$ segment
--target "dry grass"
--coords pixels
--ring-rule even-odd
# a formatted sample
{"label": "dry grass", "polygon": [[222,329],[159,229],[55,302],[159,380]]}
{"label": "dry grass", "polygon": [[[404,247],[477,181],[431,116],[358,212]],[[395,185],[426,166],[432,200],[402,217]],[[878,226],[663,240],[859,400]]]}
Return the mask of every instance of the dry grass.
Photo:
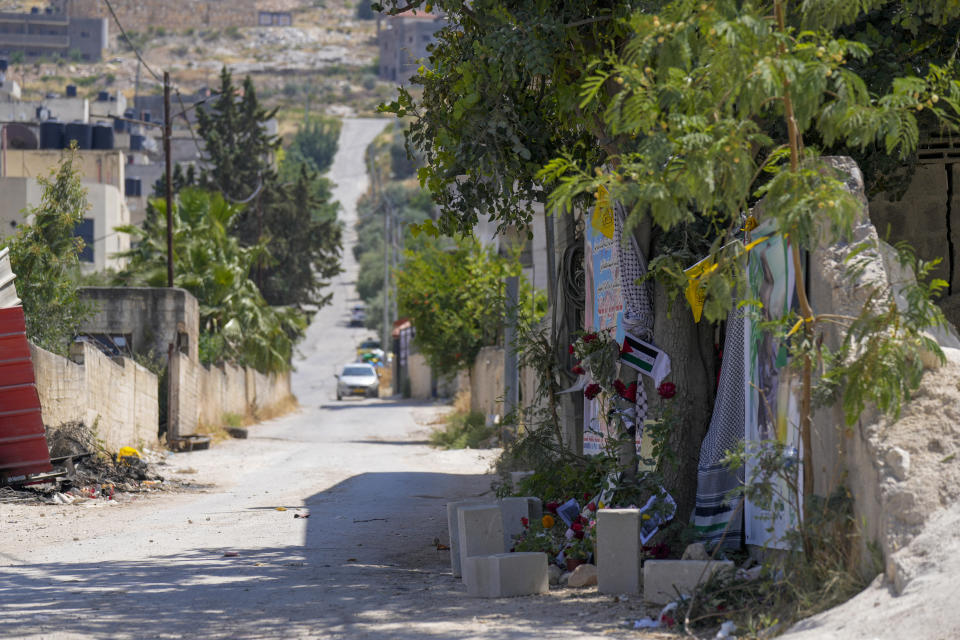
{"label": "dry grass", "polygon": [[254,424],[257,422],[262,422],[283,416],[298,410],[300,406],[295,396],[289,394],[285,399],[274,405],[264,408],[254,408],[250,424]]}

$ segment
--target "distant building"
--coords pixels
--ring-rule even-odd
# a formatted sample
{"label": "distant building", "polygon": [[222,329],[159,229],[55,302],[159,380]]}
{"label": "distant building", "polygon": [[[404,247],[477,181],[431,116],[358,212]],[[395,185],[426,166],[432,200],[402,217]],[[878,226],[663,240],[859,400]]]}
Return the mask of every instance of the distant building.
{"label": "distant building", "polygon": [[[142,31],[152,28],[161,28],[178,31],[189,29],[221,29],[237,27],[272,26],[291,26],[293,10],[298,9],[302,3],[297,0],[111,0],[111,4],[120,21],[127,30]],[[104,0],[69,0],[71,16],[111,18]]]}
{"label": "distant building", "polygon": [[260,11],[258,24],[261,26],[292,26],[292,14],[289,12],[280,12]]}
{"label": "distant building", "polygon": [[108,24],[105,18],[93,18],[71,17],[67,0],[52,0],[49,6],[42,10],[35,8],[29,13],[0,12],[0,56],[8,56],[21,51],[27,61],[56,57],[68,58],[74,56],[84,61],[97,61],[102,59],[102,53],[108,44]]}
{"label": "distant building", "polygon": [[428,55],[427,46],[434,41],[434,35],[445,23],[444,17],[428,13],[417,13],[407,12],[394,16],[378,19],[379,65],[379,75],[382,79],[403,84],[407,82]]}
{"label": "distant building", "polygon": [[[87,271],[101,271],[108,268],[119,269],[126,265],[126,259],[114,255],[130,248],[129,234],[116,232],[115,227],[131,223],[131,213],[124,198],[126,161],[123,152],[116,150],[91,151],[80,151],[75,166],[80,174],[90,207],[74,234],[84,239],[86,247],[80,257],[82,265]],[[0,169],[0,226],[0,236],[10,236],[24,219],[22,212],[25,207],[39,205],[42,191],[36,176],[45,176],[62,161],[62,150],[24,150],[8,149],[3,154],[4,165]]]}

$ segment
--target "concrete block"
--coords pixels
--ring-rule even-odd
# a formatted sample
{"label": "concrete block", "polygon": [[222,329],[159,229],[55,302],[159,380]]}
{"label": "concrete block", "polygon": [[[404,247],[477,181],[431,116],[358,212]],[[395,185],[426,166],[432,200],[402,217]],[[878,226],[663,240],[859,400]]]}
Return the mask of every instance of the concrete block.
{"label": "concrete block", "polygon": [[514,471],[510,472],[511,482],[515,490],[517,490],[521,481],[526,478],[533,475],[535,473],[532,471]]}
{"label": "concrete block", "polygon": [[458,510],[461,506],[483,504],[479,499],[468,499],[447,503],[447,517],[449,541],[452,575],[455,577],[461,577],[461,565],[459,549],[459,531]]}
{"label": "concrete block", "polygon": [[539,520],[542,516],[542,505],[539,498],[531,497],[510,497],[500,500],[504,535],[504,551],[509,551],[515,543],[514,537],[520,535],[524,529],[521,518],[526,518],[531,521]]}
{"label": "concrete block", "polygon": [[637,595],[641,592],[642,580],[641,568],[642,546],[640,541],[641,523],[639,509],[602,509],[597,512],[597,529],[596,561],[598,572],[598,589],[599,593]]}
{"label": "concrete block", "polygon": [[465,582],[469,579],[469,575],[466,558],[474,556],[485,556],[504,553],[502,513],[499,504],[481,505],[466,505],[459,507],[457,511],[458,523],[458,535],[461,571]]}
{"label": "concrete block", "polygon": [[705,582],[710,576],[719,571],[734,571],[734,564],[730,561],[672,560],[646,560],[643,569],[643,597],[646,602],[662,605],[675,600],[679,594],[691,595],[700,582]]}
{"label": "concrete block", "polygon": [[521,596],[547,593],[549,588],[548,569],[548,562],[546,554],[541,552],[523,552],[521,553],[505,553],[482,556],[472,556],[464,560],[464,581],[470,596],[488,598]]}

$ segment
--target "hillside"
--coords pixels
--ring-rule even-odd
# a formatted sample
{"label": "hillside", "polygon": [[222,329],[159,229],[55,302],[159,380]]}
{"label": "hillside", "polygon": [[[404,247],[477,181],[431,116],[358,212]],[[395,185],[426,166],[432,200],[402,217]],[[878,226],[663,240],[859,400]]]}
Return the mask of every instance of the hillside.
{"label": "hillside", "polygon": [[[379,102],[392,96],[395,90],[392,84],[378,81],[376,74],[376,20],[356,20],[356,4],[345,0],[310,1],[304,0],[286,0],[283,6],[292,7],[293,27],[167,28],[161,24],[139,31],[128,28],[127,33],[150,67],[158,73],[168,69],[182,93],[190,93],[204,86],[215,86],[221,67],[228,66],[239,76],[251,74],[265,103],[279,108],[282,121],[300,118],[309,99],[312,111],[370,114]],[[129,99],[134,95],[139,63],[111,19],[109,26],[111,45],[102,62],[90,64],[67,60],[53,62],[12,64],[10,73],[23,87],[24,98],[38,98],[48,93],[62,93],[66,84],[76,84],[81,95],[95,96],[99,90],[123,91]],[[140,68],[140,94],[159,93],[162,87],[146,70]],[[44,3],[0,0],[0,11],[25,11]],[[192,0],[164,0],[169,4],[189,8]]]}

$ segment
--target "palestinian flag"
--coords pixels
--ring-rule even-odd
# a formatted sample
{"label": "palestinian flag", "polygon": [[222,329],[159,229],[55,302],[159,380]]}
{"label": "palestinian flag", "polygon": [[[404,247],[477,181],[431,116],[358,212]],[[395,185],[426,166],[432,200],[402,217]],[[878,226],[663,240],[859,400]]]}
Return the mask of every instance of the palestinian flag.
{"label": "palestinian flag", "polygon": [[662,380],[669,375],[671,368],[670,359],[668,355],[654,345],[639,339],[629,333],[625,333],[624,343],[621,348],[621,362],[654,379],[655,385],[659,386]]}

